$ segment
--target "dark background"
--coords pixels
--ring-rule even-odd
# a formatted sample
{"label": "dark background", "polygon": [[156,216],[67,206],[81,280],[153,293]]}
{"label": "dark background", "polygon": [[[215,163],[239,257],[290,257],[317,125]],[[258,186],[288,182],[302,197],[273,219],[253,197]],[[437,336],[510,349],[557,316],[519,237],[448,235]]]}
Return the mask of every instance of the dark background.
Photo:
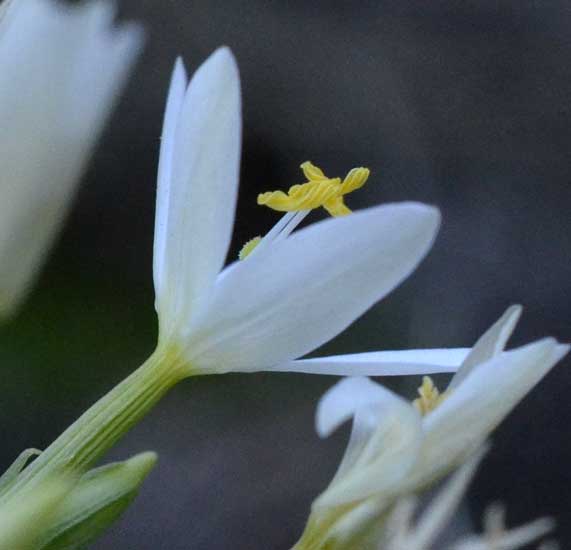
{"label": "dark background", "polygon": [[[403,199],[430,202],[442,208],[444,225],[432,253],[410,280],[319,353],[414,347],[467,346],[514,301],[526,305],[513,345],[548,335],[571,341],[569,289],[571,236],[571,101],[571,6],[565,1],[368,2],[124,0],[120,5],[121,17],[144,22],[148,35],[147,47],[88,170],[67,225],[37,287],[18,316],[0,331],[0,358],[4,375],[0,409],[3,432],[0,466],[6,466],[24,446],[44,447],[93,401],[142,362],[153,349],[156,334],[151,269],[155,182],[161,120],[171,67],[178,53],[192,71],[217,45],[226,44],[234,50],[241,70],[244,106],[244,139],[241,187],[233,256],[246,239],[268,230],[276,216],[255,206],[256,193],[299,182],[298,164],[309,158],[335,176],[359,164],[372,168],[370,184],[348,199],[353,208]],[[300,534],[311,501],[331,478],[344,447],[346,432],[321,442],[312,430],[315,401],[334,382],[334,378],[264,373],[195,379],[182,383],[111,453],[114,460],[151,448],[159,452],[160,462],[126,516],[94,548],[197,549],[289,548]],[[509,522],[523,522],[547,513],[558,517],[563,548],[571,542],[571,402],[571,376],[567,359],[526,399],[494,435],[495,444],[470,491],[469,503],[476,522],[485,504],[499,498],[507,504]],[[400,388],[411,395],[418,380],[409,380]]]}

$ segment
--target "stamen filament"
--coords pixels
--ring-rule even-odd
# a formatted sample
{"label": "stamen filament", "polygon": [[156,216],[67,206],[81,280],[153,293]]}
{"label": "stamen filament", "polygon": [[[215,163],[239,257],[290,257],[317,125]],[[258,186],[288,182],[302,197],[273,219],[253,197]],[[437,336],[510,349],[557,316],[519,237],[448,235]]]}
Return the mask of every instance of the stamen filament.
{"label": "stamen filament", "polygon": [[309,214],[310,210],[304,210],[297,212],[294,216],[281,232],[276,236],[275,241],[280,241],[288,237],[298,225],[302,222],[305,217]]}

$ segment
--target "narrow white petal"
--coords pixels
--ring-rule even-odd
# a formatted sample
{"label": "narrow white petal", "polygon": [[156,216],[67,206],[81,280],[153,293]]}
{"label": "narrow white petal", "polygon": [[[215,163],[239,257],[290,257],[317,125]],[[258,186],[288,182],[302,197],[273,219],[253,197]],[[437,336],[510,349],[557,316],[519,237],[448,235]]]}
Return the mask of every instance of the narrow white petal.
{"label": "narrow white petal", "polygon": [[425,375],[429,374],[455,372],[465,359],[470,351],[470,348],[454,348],[450,349],[431,349],[369,352],[296,360],[270,368],[272,371],[285,372],[298,372],[312,374],[346,376],[386,376],[409,375]]}
{"label": "narrow white petal", "polygon": [[190,359],[196,367],[208,372],[219,372],[231,370],[253,371],[267,369],[305,354],[334,337],[408,276],[430,249],[439,224],[439,214],[435,208],[416,203],[400,203],[373,208],[342,218],[330,219],[312,225],[273,245],[270,249],[229,268],[228,275],[219,278],[210,303],[193,327],[193,336],[188,343]]}
{"label": "narrow white petal", "polygon": [[186,71],[182,59],[178,58],[176,62],[171,79],[163,123],[159,161],[156,201],[155,226],[153,254],[153,274],[157,303],[161,301],[158,297],[164,294],[164,281],[163,272],[166,261],[166,246],[168,234],[167,230],[170,204],[170,187],[172,179],[172,166],[175,134],[188,82]]}
{"label": "narrow white petal", "polygon": [[521,305],[511,305],[504,313],[498,321],[483,334],[473,347],[471,352],[465,360],[461,367],[453,378],[449,386],[450,389],[457,387],[468,375],[476,366],[491,359],[503,351],[521,315],[522,309]]}
{"label": "narrow white petal", "polygon": [[501,354],[497,356],[473,370],[460,386],[456,388],[444,402],[424,418],[425,442],[423,446],[420,463],[415,469],[415,473],[422,477],[429,477],[450,468],[470,450],[487,438],[490,433],[509,413],[517,404],[569,350],[569,346],[559,344],[551,337]]}
{"label": "narrow white petal", "polygon": [[238,70],[233,56],[228,48],[220,48],[208,58],[192,77],[181,108],[173,144],[168,203],[168,215],[160,214],[167,223],[162,229],[167,235],[162,269],[156,267],[154,271],[162,271],[161,291],[157,297],[161,332],[168,331],[172,325],[182,328],[188,325],[190,315],[196,311],[201,300],[207,296],[216,276],[224,264],[232,233],[238,185],[241,135],[240,90]]}

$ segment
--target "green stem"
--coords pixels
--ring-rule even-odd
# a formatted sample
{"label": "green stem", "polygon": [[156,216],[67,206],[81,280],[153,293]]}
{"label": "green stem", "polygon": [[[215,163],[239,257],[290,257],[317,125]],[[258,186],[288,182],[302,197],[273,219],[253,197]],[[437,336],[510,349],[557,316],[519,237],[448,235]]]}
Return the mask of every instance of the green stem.
{"label": "green stem", "polygon": [[81,472],[93,465],[104,454],[132,427],[140,421],[172,386],[189,374],[187,369],[183,369],[184,364],[176,350],[159,346],[145,363],[98,401],[67,429],[35,460],[23,471],[4,497],[8,497],[25,486],[34,485],[56,472],[62,471],[68,473]]}

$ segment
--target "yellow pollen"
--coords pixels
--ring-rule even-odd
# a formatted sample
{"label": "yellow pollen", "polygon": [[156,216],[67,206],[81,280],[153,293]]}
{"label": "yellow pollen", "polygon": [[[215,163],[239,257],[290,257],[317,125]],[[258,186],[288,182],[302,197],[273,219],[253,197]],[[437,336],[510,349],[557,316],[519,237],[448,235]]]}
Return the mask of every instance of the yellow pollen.
{"label": "yellow pollen", "polygon": [[344,196],[362,187],[369,177],[370,170],[362,167],[352,169],[343,180],[339,178],[328,178],[321,169],[307,160],[300,166],[307,181],[301,184],[293,185],[286,193],[282,191],[270,191],[258,195],[257,201],[259,205],[263,205],[278,211],[291,212],[314,209],[322,207],[333,217],[348,215],[351,211],[344,203]]}
{"label": "yellow pollen", "polygon": [[422,384],[418,389],[419,397],[413,401],[413,404],[418,411],[424,416],[438,407],[448,396],[448,392],[440,393],[432,380],[429,376],[424,376]]}
{"label": "yellow pollen", "polygon": [[261,236],[256,236],[245,243],[239,253],[239,260],[244,260],[257,246],[262,240]]}

